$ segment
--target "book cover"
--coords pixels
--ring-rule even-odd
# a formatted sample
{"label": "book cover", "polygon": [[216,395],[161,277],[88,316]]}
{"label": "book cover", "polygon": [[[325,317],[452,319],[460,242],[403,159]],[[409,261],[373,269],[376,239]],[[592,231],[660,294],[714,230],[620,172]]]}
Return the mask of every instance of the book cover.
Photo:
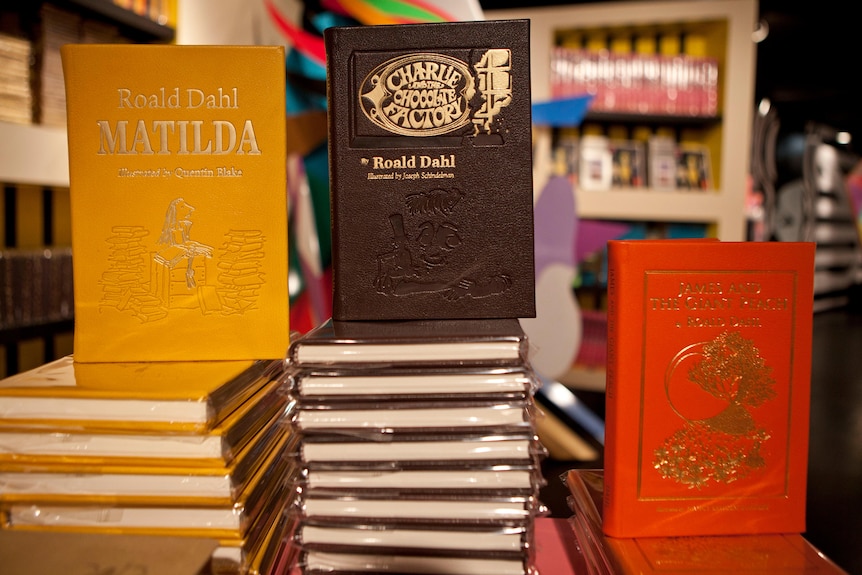
{"label": "book cover", "polygon": [[527,355],[527,338],[518,320],[514,318],[484,319],[410,320],[376,321],[347,321],[329,320],[292,342],[288,350],[288,359],[292,365],[301,367],[328,366],[431,366],[448,367],[524,365]]}
{"label": "book cover", "polygon": [[280,380],[273,380],[214,428],[201,431],[167,431],[163,428],[141,429],[90,429],[80,426],[59,427],[50,425],[0,428],[0,462],[10,462],[39,464],[60,463],[105,465],[110,464],[141,464],[156,465],[169,463],[202,466],[229,464],[260,431],[291,415],[294,404],[289,402]]}
{"label": "book cover", "polygon": [[283,359],[264,360],[82,363],[76,361],[77,356],[69,355],[0,380],[0,427],[50,426],[95,429],[161,429],[165,431],[204,431],[212,429],[269,383],[284,377]]}
{"label": "book cover", "polygon": [[615,240],[608,243],[608,357],[606,403],[604,533],[616,537],[792,533],[804,532],[805,521],[812,326],[814,243],[779,242],[727,242],[704,240]]}
{"label": "book cover", "polygon": [[239,46],[110,45],[66,45],[61,48],[67,97],[72,239],[74,253],[75,355],[78,362],[190,360],[235,360],[282,356],[288,344],[286,145],[285,110],[285,56],[283,47]]}
{"label": "book cover", "polygon": [[569,504],[574,514],[571,520],[578,542],[590,564],[588,572],[627,575],[642,575],[664,573],[672,573],[677,575],[740,572],[766,575],[770,573],[840,575],[846,573],[798,533],[741,534],[731,535],[623,538],[606,537],[602,533],[603,470],[573,469],[564,476],[570,493]]}
{"label": "book cover", "polygon": [[339,320],[535,317],[531,110],[528,20],[512,20],[327,28],[324,33],[327,55],[333,290],[333,316]]}

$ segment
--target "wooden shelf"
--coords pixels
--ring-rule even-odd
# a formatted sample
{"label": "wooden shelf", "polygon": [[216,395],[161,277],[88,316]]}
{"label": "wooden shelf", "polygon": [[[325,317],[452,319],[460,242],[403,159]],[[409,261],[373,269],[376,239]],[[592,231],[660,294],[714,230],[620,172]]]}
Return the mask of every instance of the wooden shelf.
{"label": "wooden shelf", "polygon": [[131,33],[130,35],[139,38],[165,42],[172,41],[175,37],[175,31],[172,27],[158,23],[147,17],[138,14],[130,10],[121,7],[108,0],[51,0],[53,4],[84,14],[90,14],[114,23]]}
{"label": "wooden shelf", "polygon": [[68,143],[65,130],[61,128],[0,122],[0,183],[32,184],[46,186],[69,187]]}
{"label": "wooden shelf", "polygon": [[709,50],[718,54],[720,66],[720,115],[715,118],[672,118],[626,114],[593,113],[583,121],[658,124],[685,128],[689,125],[702,127],[711,149],[715,189],[707,192],[660,192],[648,189],[595,191],[577,190],[578,218],[635,221],[680,221],[712,224],[718,238],[730,241],[740,241],[746,238],[745,205],[754,104],[755,46],[750,37],[758,16],[756,0],[657,1],[655,2],[604,2],[576,5],[486,11],[487,19],[528,18],[531,22],[531,88],[533,101],[547,101],[550,97],[551,53],[559,32],[600,29],[632,31],[691,25],[716,25],[723,30],[722,39],[713,43]]}

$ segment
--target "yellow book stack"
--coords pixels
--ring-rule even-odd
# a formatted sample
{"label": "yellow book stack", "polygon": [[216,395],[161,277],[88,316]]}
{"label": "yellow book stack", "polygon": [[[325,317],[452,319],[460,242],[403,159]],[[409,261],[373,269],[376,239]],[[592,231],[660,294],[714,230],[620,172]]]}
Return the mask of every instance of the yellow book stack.
{"label": "yellow book stack", "polygon": [[212,46],[65,44],[61,49],[66,94],[74,296],[74,354],[0,381],[0,541],[22,536],[44,537],[43,547],[60,546],[59,538],[71,534],[110,538],[151,537],[215,542],[205,569],[210,574],[268,573],[289,547],[295,475],[292,456],[296,441],[288,425],[293,405],[285,388],[284,358],[289,342],[285,86],[285,49],[280,46]]}
{"label": "yellow book stack", "polygon": [[284,360],[163,362],[81,364],[69,356],[0,381],[0,530],[38,532],[48,537],[64,532],[204,538],[217,540],[208,569],[215,573],[254,573],[262,557],[272,557],[275,543],[288,539],[296,473],[291,455],[296,449],[297,438],[289,431],[293,408],[286,386]]}

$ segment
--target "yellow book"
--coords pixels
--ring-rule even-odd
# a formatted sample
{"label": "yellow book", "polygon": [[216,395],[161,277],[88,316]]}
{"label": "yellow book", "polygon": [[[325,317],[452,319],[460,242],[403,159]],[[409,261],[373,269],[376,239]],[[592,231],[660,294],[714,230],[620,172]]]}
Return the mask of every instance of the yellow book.
{"label": "yellow book", "polygon": [[204,506],[232,503],[245,488],[258,469],[271,463],[274,454],[295,451],[300,436],[291,433],[284,417],[272,418],[238,454],[232,461],[219,465],[197,466],[158,461],[154,463],[121,464],[110,462],[102,464],[89,464],[76,462],[28,463],[0,461],[0,502],[52,503],[131,504]]}
{"label": "yellow book", "polygon": [[213,429],[269,382],[283,377],[284,360],[167,362],[126,362],[87,364],[77,362],[77,356],[69,355],[35,368],[0,380],[0,428],[33,426],[57,428],[72,427],[79,429],[157,429],[165,431],[204,431]]}
{"label": "yellow book", "polygon": [[59,427],[50,425],[21,427],[0,427],[0,463],[9,462],[40,464],[78,464],[103,465],[110,464],[187,465],[206,466],[223,465],[233,460],[261,429],[273,421],[292,414],[293,403],[289,402],[281,379],[273,379],[214,428],[202,430],[178,428],[170,431],[163,427],[116,429],[91,429],[80,426]]}
{"label": "yellow book", "polygon": [[66,86],[75,303],[75,360],[80,362],[222,360],[282,357],[289,341],[285,97],[284,48],[279,46],[64,45],[61,52]]}
{"label": "yellow book", "polygon": [[[274,501],[249,527],[243,538],[219,541],[219,545],[213,552],[210,563],[210,575],[252,575],[256,565],[260,565],[265,557],[272,557],[272,547],[286,546],[293,549],[292,536],[300,514],[296,511],[298,496],[295,490],[279,501]],[[262,574],[288,573],[288,570],[274,571],[269,567]]]}
{"label": "yellow book", "polygon": [[293,496],[298,473],[293,459],[285,448],[271,453],[267,461],[261,464],[235,501],[207,506],[201,506],[184,504],[164,505],[141,503],[94,503],[85,499],[74,503],[0,502],[0,529],[164,535],[192,537],[209,537],[228,540],[243,538],[260,515],[268,512],[271,507]]}

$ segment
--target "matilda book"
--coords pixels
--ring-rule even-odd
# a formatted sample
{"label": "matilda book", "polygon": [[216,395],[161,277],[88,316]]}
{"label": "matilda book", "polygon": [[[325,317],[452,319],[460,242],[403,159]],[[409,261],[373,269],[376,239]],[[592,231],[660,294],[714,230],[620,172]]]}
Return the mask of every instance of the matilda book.
{"label": "matilda book", "polygon": [[535,317],[531,110],[528,20],[513,20],[327,28],[324,33],[327,55],[333,280],[333,315],[337,320]]}
{"label": "matilda book", "polygon": [[659,240],[615,240],[608,243],[608,354],[606,404],[604,532],[611,537],[801,533],[805,527],[812,326],[814,243]]}
{"label": "matilda book", "polygon": [[22,530],[73,531],[111,533],[193,536],[207,536],[219,539],[242,538],[260,515],[268,512],[270,507],[290,496],[296,477],[291,477],[292,459],[283,454],[273,454],[271,464],[261,465],[233,502],[199,506],[192,502],[170,505],[129,504],[116,502],[95,505],[85,500],[66,503],[40,503],[22,502],[0,503],[0,519],[4,528]]}
{"label": "matilda book", "polygon": [[296,366],[423,366],[436,365],[440,367],[524,365],[527,355],[527,338],[518,320],[514,318],[490,319],[359,321],[347,321],[329,320],[292,342],[288,352],[289,361]]}
{"label": "matilda book", "polygon": [[294,404],[288,402],[279,380],[273,380],[212,429],[200,431],[183,431],[161,428],[90,429],[77,425],[62,427],[50,425],[0,428],[0,462],[90,464],[122,463],[159,465],[167,463],[206,466],[229,464],[263,430],[275,425],[285,425],[283,418],[290,416]]}
{"label": "matilda book", "polygon": [[0,380],[0,427],[25,427],[29,425],[74,426],[78,428],[143,429],[159,429],[177,431],[200,431],[212,429],[269,383],[283,377],[283,360],[158,362],[122,362],[85,364],[74,361],[77,356],[69,355],[35,368]]}
{"label": "matilda book", "polygon": [[737,534],[731,535],[624,538],[605,537],[601,531],[601,503],[604,491],[602,470],[574,469],[566,473],[565,480],[570,492],[569,504],[574,514],[570,521],[579,545],[588,564],[588,573],[624,575],[730,573],[779,573],[791,575],[841,575],[846,573],[798,533]]}
{"label": "matilda book", "polygon": [[227,464],[199,465],[188,465],[183,462],[154,461],[131,464],[119,464],[108,461],[100,464],[80,464],[69,459],[47,463],[27,462],[0,462],[0,501],[51,503],[71,503],[85,501],[92,504],[111,503],[171,505],[182,504],[212,505],[234,502],[260,467],[272,464],[272,458],[276,452],[288,457],[289,449],[295,450],[299,437],[288,433],[283,421],[273,421],[264,429]]}
{"label": "matilda book", "polygon": [[75,360],[81,362],[188,360],[235,360],[283,356],[288,340],[286,153],[284,48],[280,47],[235,46],[111,45],[66,45],[61,48],[67,103],[75,306]]}

